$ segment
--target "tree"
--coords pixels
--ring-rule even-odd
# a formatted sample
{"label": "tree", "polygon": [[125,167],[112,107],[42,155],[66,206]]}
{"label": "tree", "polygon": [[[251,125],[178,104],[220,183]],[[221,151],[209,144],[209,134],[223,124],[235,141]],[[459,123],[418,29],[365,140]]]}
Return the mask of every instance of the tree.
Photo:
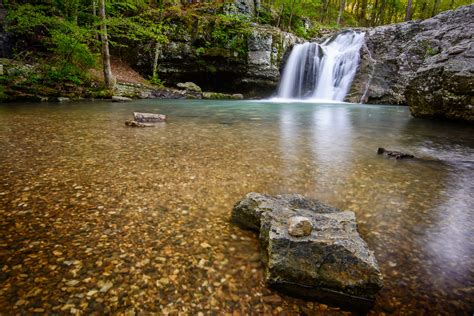
{"label": "tree", "polygon": [[438,12],[438,11],[440,4],[440,0],[435,0],[433,8],[432,15],[430,16],[435,16]]}
{"label": "tree", "polygon": [[411,20],[411,12],[412,4],[412,0],[408,0],[407,6],[406,8],[406,12],[405,19],[403,20],[407,21]]}
{"label": "tree", "polygon": [[344,11],[345,5],[345,0],[340,0],[340,6],[338,15],[337,20],[337,22],[335,22],[339,25]]}
{"label": "tree", "polygon": [[105,6],[105,0],[99,0],[99,4],[100,26],[101,31],[102,53],[102,60],[104,76],[104,80],[105,84],[109,89],[113,90],[115,85],[115,79],[113,76],[110,64],[109,41],[108,41],[106,21]]}

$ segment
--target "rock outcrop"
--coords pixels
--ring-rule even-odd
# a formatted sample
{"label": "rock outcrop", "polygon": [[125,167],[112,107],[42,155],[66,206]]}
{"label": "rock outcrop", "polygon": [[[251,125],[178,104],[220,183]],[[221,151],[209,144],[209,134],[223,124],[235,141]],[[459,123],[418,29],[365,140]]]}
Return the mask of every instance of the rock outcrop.
{"label": "rock outcrop", "polygon": [[474,38],[474,5],[468,5],[455,10],[444,12],[432,18],[421,21],[413,21],[378,27],[366,30],[366,45],[362,48],[359,70],[347,99],[348,101],[381,104],[408,104],[413,115],[419,117],[442,117],[474,121],[473,96],[474,51],[472,39]]}
{"label": "rock outcrop", "polygon": [[343,211],[323,204],[319,201],[305,198],[300,195],[269,196],[256,193],[249,193],[233,208],[232,221],[245,228],[260,232],[259,236],[267,284],[291,295],[323,301],[349,307],[366,309],[371,307],[377,293],[382,288],[382,278],[378,265],[374,256],[358,233],[355,215],[352,211]]}
{"label": "rock outcrop", "polygon": [[407,87],[405,95],[407,99],[407,103],[413,116],[424,118],[445,118],[465,121],[474,122],[474,43],[472,40],[474,37],[474,23],[471,23],[471,40],[464,41],[457,44],[437,55],[432,57],[429,61],[414,74]]}
{"label": "rock outcrop", "polygon": [[[199,47],[199,38],[193,38],[192,34],[178,34],[166,45],[162,47],[158,67],[159,77],[169,85],[175,85],[180,82],[192,81],[198,85],[205,91],[211,91],[229,93],[242,93],[247,97],[267,97],[275,92],[279,83],[281,62],[286,51],[296,43],[303,41],[291,33],[284,32],[275,27],[252,24],[250,31],[246,38],[246,44],[238,53],[230,49],[216,47],[208,48]],[[141,74],[149,75],[153,68],[153,54],[149,52],[141,52],[137,49],[138,53],[131,56],[124,56]]]}

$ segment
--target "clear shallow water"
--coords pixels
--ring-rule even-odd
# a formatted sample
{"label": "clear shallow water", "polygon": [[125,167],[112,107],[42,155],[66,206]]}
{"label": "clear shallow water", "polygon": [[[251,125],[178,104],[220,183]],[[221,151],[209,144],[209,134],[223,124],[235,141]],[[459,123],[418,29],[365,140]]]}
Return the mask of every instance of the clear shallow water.
{"label": "clear shallow water", "polygon": [[[119,312],[134,311],[190,313],[205,312],[274,313],[316,313],[329,311],[326,306],[278,295],[264,286],[256,236],[231,225],[228,221],[233,204],[249,191],[272,193],[299,193],[357,213],[360,233],[376,253],[386,284],[379,297],[373,313],[412,313],[471,314],[474,308],[474,183],[474,126],[411,119],[407,108],[340,104],[325,105],[229,101],[171,101],[138,101],[125,104],[95,103],[0,105],[0,312],[15,312]],[[123,124],[133,111],[147,111],[168,114],[169,122],[156,128],[130,129]],[[375,155],[378,147],[408,152],[430,161],[393,161]],[[335,314],[343,312],[329,308]]]}

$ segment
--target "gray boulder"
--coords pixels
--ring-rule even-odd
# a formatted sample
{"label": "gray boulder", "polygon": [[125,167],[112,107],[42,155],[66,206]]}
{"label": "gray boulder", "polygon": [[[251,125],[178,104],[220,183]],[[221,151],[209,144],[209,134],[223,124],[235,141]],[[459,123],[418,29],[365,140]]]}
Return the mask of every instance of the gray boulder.
{"label": "gray boulder", "polygon": [[134,121],[141,123],[156,123],[165,122],[167,119],[166,115],[161,114],[149,113],[135,112],[133,113],[134,119]]}
{"label": "gray boulder", "polygon": [[[268,285],[294,296],[318,300],[349,307],[366,309],[372,306],[376,295],[383,285],[382,277],[375,257],[357,231],[355,215],[352,211],[343,211],[315,200],[306,198],[300,195],[286,195],[272,196],[255,193],[250,193],[234,206],[231,220],[244,228],[258,231],[265,270],[265,278]],[[307,229],[300,236],[293,236],[288,232],[296,216],[303,217],[310,222],[313,230]]]}
{"label": "gray boulder", "polygon": [[411,79],[405,93],[412,116],[426,118],[444,118],[474,122],[474,42],[471,41],[474,36],[473,30],[471,39],[463,41],[442,53],[432,57],[426,65],[418,70]]}

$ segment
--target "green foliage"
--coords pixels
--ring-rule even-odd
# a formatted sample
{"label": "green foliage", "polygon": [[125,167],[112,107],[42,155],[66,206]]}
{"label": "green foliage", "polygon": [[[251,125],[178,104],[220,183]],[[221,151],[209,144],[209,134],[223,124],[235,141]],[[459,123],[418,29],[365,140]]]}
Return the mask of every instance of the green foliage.
{"label": "green foliage", "polygon": [[[254,19],[240,14],[233,0],[210,2],[185,1],[109,0],[106,5],[108,34],[113,48],[117,51],[123,47],[136,47],[152,56],[171,41],[181,43],[183,47],[191,46],[198,58],[197,62],[211,73],[216,71],[209,58],[246,58],[248,49],[247,42],[254,22],[275,26],[307,39],[321,35],[325,29],[346,26],[364,26],[385,24],[404,21],[408,0],[339,0],[263,0]],[[89,83],[88,68],[96,67],[100,48],[98,37],[99,18],[92,13],[93,0],[41,0],[23,1],[2,1],[8,10],[6,29],[17,37],[15,50],[17,58],[29,61],[45,61],[43,67],[27,74],[20,69],[16,74],[20,85],[46,85],[59,89],[62,85],[85,85]],[[471,3],[473,0],[413,0],[411,19],[427,18],[437,13]],[[438,49],[428,45],[419,47],[421,53],[430,56],[438,53]],[[155,75],[149,81],[160,86],[165,83]],[[6,93],[4,88],[0,93],[0,97]],[[129,54],[135,54],[131,49],[127,49]]]}
{"label": "green foliage", "polygon": [[150,76],[149,82],[152,84],[162,87],[164,87],[165,83],[166,82],[162,80],[156,75],[151,77]]}
{"label": "green foliage", "polygon": [[18,35],[29,36],[37,35],[38,36],[44,35],[50,28],[58,26],[61,22],[58,18],[50,14],[50,8],[47,6],[41,5],[23,4],[25,5],[20,5],[9,11],[7,18],[8,23],[7,26],[7,31]]}
{"label": "green foliage", "polygon": [[196,55],[199,56],[203,55],[205,53],[206,49],[203,47],[198,47],[195,51]]}
{"label": "green foliage", "polygon": [[70,64],[82,70],[86,70],[96,65],[97,56],[91,52],[91,51],[85,40],[87,33],[78,28],[71,28],[72,32],[66,33],[55,30],[51,31],[51,41],[52,45],[51,50],[58,58],[58,63],[65,64]]}
{"label": "green foliage", "polygon": [[81,71],[76,67],[70,64],[66,64],[59,68],[55,67],[51,67],[46,71],[44,80],[46,84],[53,85],[59,83],[68,82],[73,83],[77,85],[81,85],[88,78],[85,73]]}

